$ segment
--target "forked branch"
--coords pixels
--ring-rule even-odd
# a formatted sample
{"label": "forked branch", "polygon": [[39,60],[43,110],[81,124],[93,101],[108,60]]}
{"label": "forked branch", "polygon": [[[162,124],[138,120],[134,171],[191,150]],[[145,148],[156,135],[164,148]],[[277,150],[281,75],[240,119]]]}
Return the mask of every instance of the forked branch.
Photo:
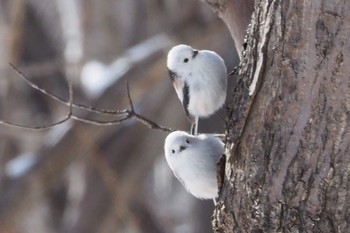
{"label": "forked branch", "polygon": [[[20,76],[24,80],[33,88],[56,101],[69,107],[69,111],[63,119],[54,123],[41,126],[31,126],[10,122],[4,120],[0,120],[0,124],[24,129],[39,130],[43,130],[51,128],[61,124],[71,119],[82,122],[99,126],[105,126],[116,125],[131,119],[135,119],[146,126],[151,129],[163,131],[168,133],[174,131],[173,129],[161,126],[149,119],[135,112],[135,111],[131,97],[128,81],[126,85],[127,87],[127,94],[130,106],[130,109],[118,110],[110,110],[98,109],[90,106],[86,106],[81,104],[74,103],[73,98],[73,87],[70,79],[67,79],[69,90],[69,98],[68,102],[63,99],[62,98],[50,93],[44,89],[40,87],[34,83],[29,79],[18,69],[14,65],[10,63],[10,65]],[[77,116],[73,114],[73,108],[81,109],[87,111],[103,115],[108,115],[114,117],[115,119],[103,121],[92,119],[88,119]]]}

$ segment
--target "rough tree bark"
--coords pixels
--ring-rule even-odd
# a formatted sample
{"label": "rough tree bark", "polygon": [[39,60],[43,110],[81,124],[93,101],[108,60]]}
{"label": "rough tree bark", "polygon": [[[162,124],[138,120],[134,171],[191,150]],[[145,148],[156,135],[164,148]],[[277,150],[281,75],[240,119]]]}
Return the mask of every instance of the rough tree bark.
{"label": "rough tree bark", "polygon": [[[350,1],[344,0],[316,1],[266,0],[257,0],[249,29],[246,49],[243,53],[236,77],[238,81],[229,106],[229,121],[226,168],[220,198],[213,217],[213,227],[216,232],[348,232],[350,225],[350,65],[350,45],[349,41],[350,31]],[[231,10],[228,3],[236,1],[218,1],[223,12]],[[222,17],[229,28],[234,27],[231,19]],[[210,1],[212,6],[219,6]]]}

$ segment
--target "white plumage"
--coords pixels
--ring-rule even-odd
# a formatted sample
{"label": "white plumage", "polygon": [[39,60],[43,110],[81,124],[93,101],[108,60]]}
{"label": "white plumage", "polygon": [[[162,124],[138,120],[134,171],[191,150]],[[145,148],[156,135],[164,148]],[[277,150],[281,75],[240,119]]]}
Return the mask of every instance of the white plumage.
{"label": "white plumage", "polygon": [[196,129],[194,134],[197,135],[198,118],[204,118],[211,115],[221,108],[224,103],[226,98],[227,78],[227,70],[223,59],[215,52],[207,50],[196,50],[189,46],[181,44],[173,47],[168,54],[167,61],[167,65],[170,77],[172,81],[178,97],[182,103],[186,114],[190,118],[195,118]]}
{"label": "white plumage", "polygon": [[216,164],[221,156],[224,152],[224,145],[221,140],[211,135],[202,134],[197,136],[194,136],[182,131],[176,131],[169,134],[165,140],[164,150],[165,148],[165,156],[169,166],[176,176],[189,192],[199,199],[214,199],[218,195],[217,172]]}

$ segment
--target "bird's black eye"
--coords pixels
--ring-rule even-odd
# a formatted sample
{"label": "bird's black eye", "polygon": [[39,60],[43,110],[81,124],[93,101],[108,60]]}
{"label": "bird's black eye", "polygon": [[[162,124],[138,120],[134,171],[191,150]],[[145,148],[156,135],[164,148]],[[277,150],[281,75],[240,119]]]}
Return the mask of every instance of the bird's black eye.
{"label": "bird's black eye", "polygon": [[186,63],[190,60],[187,58],[186,58],[184,59],[184,63]]}
{"label": "bird's black eye", "polygon": [[186,143],[190,144],[190,143],[189,139],[186,139]]}
{"label": "bird's black eye", "polygon": [[173,148],[172,151],[173,155],[175,152],[175,150]]}

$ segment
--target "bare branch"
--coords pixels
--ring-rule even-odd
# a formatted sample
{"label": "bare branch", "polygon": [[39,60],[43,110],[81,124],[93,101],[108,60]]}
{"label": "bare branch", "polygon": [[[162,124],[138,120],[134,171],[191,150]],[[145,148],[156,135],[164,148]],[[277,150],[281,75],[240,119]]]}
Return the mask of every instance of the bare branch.
{"label": "bare branch", "polygon": [[[48,92],[44,89],[40,88],[39,86],[34,83],[29,79],[16,67],[11,63],[8,64],[20,75],[20,76],[25,82],[33,88],[44,94],[57,101],[68,106],[69,106],[69,102],[67,102],[62,98]],[[118,111],[114,110],[110,110],[98,109],[90,106],[86,106],[81,104],[72,102],[72,106],[77,108],[85,110],[96,113],[108,115],[124,114],[126,113],[125,110]]]}
{"label": "bare branch", "polygon": [[160,130],[166,132],[173,132],[174,130],[175,129],[168,128],[161,126],[146,118],[140,115],[135,112],[133,112],[133,117],[138,121],[150,128],[153,129]]}
{"label": "bare branch", "polygon": [[135,111],[134,110],[133,101],[132,101],[130,92],[129,85],[128,81],[126,81],[127,94],[129,102],[130,108],[131,108],[131,112],[134,113]]}
{"label": "bare branch", "polygon": [[42,130],[46,130],[61,124],[67,121],[72,118],[71,116],[71,112],[67,114],[64,119],[61,120],[54,123],[42,126],[29,126],[21,124],[14,123],[1,120],[0,119],[0,124],[2,124],[8,126],[24,129],[33,130],[38,130],[38,131]]}
{"label": "bare branch", "polygon": [[81,122],[98,126],[106,126],[117,125],[123,122],[131,119],[132,118],[131,115],[128,115],[122,118],[113,120],[103,121],[89,119],[83,118],[76,116],[72,115],[71,118],[77,121]]}
{"label": "bare branch", "polygon": [[146,118],[141,115],[137,114],[134,109],[133,102],[131,97],[129,85],[128,80],[126,83],[127,91],[127,95],[128,97],[131,110],[130,114],[131,114],[133,118],[150,128],[153,129],[160,130],[166,132],[170,132],[174,131],[174,130],[170,128],[166,128],[157,124],[154,122]]}
{"label": "bare branch", "polygon": [[[10,62],[10,66],[33,88],[55,100],[69,107],[69,111],[65,118],[57,122],[48,125],[42,126],[29,126],[0,120],[0,124],[11,126],[24,129],[39,130],[43,130],[48,129],[63,123],[71,119],[81,122],[94,125],[100,126],[104,126],[117,125],[133,118],[140,122],[151,129],[159,130],[165,132],[170,132],[174,131],[173,129],[164,127],[159,125],[143,116],[135,112],[133,102],[131,98],[129,86],[128,81],[126,85],[127,87],[127,94],[130,105],[130,110],[126,109],[122,110],[103,110],[94,108],[89,106],[85,106],[80,104],[75,104],[73,100],[73,90],[72,81],[69,79],[67,79],[69,90],[69,98],[68,103],[61,98],[50,93],[44,89],[41,88],[30,80],[18,69]],[[88,119],[73,115],[73,107],[90,111],[98,114],[109,115],[114,117],[117,119],[103,121]]]}

